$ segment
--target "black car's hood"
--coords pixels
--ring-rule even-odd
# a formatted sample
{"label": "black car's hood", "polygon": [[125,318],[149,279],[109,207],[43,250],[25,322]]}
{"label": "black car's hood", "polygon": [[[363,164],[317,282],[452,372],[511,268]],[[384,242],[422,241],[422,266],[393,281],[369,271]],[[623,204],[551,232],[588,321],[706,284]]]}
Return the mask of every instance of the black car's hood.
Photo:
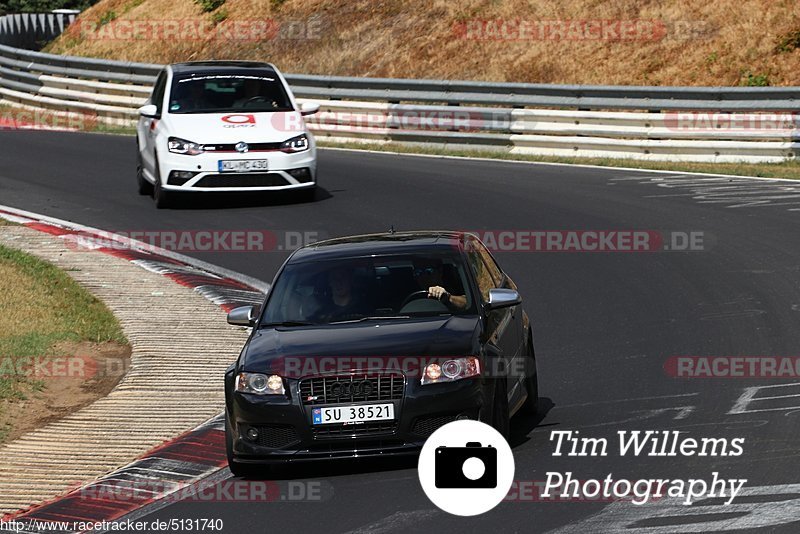
{"label": "black car's hood", "polygon": [[[325,374],[332,361],[341,361],[343,366],[335,371],[345,371],[349,364],[355,362],[355,367],[366,358],[370,360],[370,366],[382,358],[396,362],[398,358],[427,359],[475,354],[478,348],[479,316],[450,316],[407,320],[383,321],[296,328],[263,328],[255,333],[249,343],[243,359],[241,369],[252,372],[274,372],[293,378],[310,374]],[[326,360],[326,369],[320,369],[310,362]]]}

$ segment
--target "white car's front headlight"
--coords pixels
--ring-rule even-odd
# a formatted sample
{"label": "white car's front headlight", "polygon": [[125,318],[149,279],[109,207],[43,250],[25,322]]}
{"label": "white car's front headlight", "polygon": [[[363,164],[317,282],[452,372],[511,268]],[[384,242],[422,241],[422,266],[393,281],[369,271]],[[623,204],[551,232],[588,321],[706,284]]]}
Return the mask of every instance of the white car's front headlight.
{"label": "white car's front headlight", "polygon": [[237,376],[236,383],[236,392],[250,393],[260,395],[281,395],[285,394],[283,379],[277,375],[272,375],[268,376],[263,374],[242,372]]}
{"label": "white car's front headlight", "polygon": [[204,153],[202,145],[176,137],[170,137],[168,140],[168,150],[172,153],[184,155],[198,155]]}
{"label": "white car's front headlight", "polygon": [[280,150],[284,152],[291,153],[301,152],[309,149],[309,140],[307,134],[302,134],[286,141],[282,143]]}

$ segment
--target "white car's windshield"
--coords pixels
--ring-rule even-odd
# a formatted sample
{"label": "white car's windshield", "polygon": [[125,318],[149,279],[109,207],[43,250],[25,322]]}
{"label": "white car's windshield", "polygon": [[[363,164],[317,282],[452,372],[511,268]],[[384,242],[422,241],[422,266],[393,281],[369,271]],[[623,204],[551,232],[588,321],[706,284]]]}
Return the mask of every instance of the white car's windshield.
{"label": "white car's windshield", "polygon": [[169,113],[176,114],[207,113],[264,112],[278,112],[293,111],[293,107],[280,79],[273,72],[249,72],[245,73],[196,73],[174,76],[169,101]]}

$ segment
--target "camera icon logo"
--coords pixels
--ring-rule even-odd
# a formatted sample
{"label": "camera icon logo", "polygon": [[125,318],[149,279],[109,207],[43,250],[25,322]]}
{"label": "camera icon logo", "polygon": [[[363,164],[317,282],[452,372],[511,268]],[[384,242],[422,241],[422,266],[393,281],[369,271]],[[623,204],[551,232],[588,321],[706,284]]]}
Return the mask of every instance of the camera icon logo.
{"label": "camera icon logo", "polygon": [[435,484],[437,488],[495,488],[497,484],[497,450],[490,446],[482,447],[480,442],[468,442],[465,447],[437,447],[435,461]]}
{"label": "camera icon logo", "polygon": [[425,443],[420,454],[418,469],[421,486],[430,500],[438,507],[446,512],[461,516],[472,516],[487,512],[499,504],[506,496],[514,480],[514,459],[510,447],[501,434],[489,425],[474,420],[459,420],[443,426],[431,435]]}

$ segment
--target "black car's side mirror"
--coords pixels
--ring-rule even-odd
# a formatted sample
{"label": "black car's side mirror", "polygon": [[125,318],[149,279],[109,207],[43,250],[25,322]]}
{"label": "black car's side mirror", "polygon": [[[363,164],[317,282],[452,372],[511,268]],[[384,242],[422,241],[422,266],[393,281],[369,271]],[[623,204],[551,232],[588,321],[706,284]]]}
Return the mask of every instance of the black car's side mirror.
{"label": "black car's side mirror", "polygon": [[498,288],[496,289],[490,289],[488,301],[485,306],[487,310],[494,310],[521,304],[522,299],[517,290]]}
{"label": "black car's side mirror", "polygon": [[230,325],[251,327],[255,325],[256,319],[255,306],[241,306],[230,311],[227,316],[227,321]]}

